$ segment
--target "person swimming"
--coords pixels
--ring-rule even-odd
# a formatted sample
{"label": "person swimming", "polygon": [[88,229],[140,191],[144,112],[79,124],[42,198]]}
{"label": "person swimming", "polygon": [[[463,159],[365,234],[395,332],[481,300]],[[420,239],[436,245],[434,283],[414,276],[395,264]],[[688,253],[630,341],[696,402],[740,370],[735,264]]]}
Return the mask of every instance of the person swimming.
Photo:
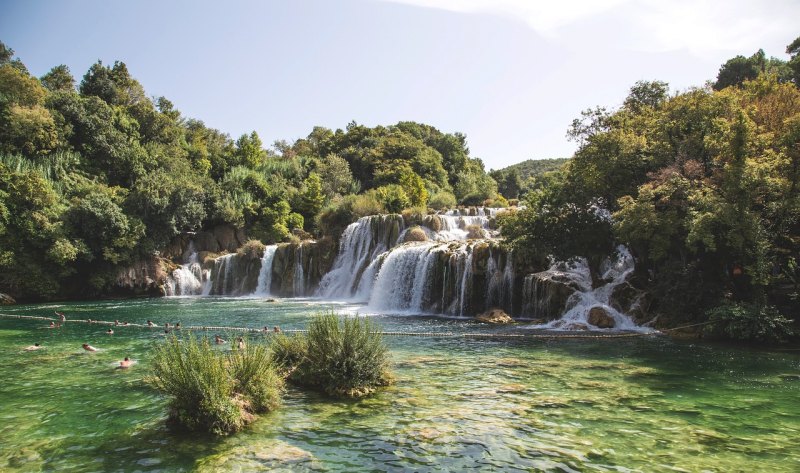
{"label": "person swimming", "polygon": [[238,347],[240,350],[244,350],[246,347],[245,341],[244,341],[243,337],[238,337]]}
{"label": "person swimming", "polygon": [[147,320],[147,326],[149,327],[153,327],[154,325],[154,324],[151,320]]}
{"label": "person swimming", "polygon": [[86,343],[85,342],[82,346],[83,349],[90,352],[94,352],[98,351],[97,348],[94,347]]}
{"label": "person swimming", "polygon": [[40,343],[36,343],[23,349],[26,351],[34,351],[43,348]]}
{"label": "person swimming", "polygon": [[223,339],[222,339],[220,335],[215,335],[215,344],[219,344],[218,345],[226,343],[227,342]]}
{"label": "person swimming", "polygon": [[280,333],[281,331],[281,330],[278,326],[274,326],[273,331],[276,333]]}
{"label": "person swimming", "polygon": [[113,330],[109,328],[106,332],[107,334],[112,335],[114,334],[114,331]]}
{"label": "person swimming", "polygon": [[61,319],[59,320],[63,322],[67,320],[66,319],[64,312],[54,311],[55,315],[56,315]]}
{"label": "person swimming", "polygon": [[120,361],[118,366],[117,369],[125,369],[129,368],[133,364],[132,359],[131,361],[129,357],[125,357],[124,360]]}
{"label": "person swimming", "polygon": [[57,328],[57,324],[56,326],[55,322],[51,321],[48,328]]}
{"label": "person swimming", "polygon": [[114,321],[114,326],[119,326],[119,321],[117,320]]}

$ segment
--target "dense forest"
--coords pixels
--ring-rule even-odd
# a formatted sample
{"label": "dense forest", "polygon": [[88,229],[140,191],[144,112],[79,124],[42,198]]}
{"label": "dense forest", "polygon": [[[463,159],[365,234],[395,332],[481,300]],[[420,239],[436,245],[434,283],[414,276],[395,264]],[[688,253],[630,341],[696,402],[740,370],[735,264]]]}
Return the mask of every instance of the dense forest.
{"label": "dense forest", "polygon": [[413,206],[422,209],[467,205],[505,203],[480,159],[471,157],[463,133],[443,133],[431,126],[410,122],[371,128],[352,122],[343,131],[316,127],[305,138],[266,147],[255,131],[234,139],[198,120],[184,117],[166,97],[150,98],[121,61],[109,66],[97,61],[77,84],[68,67],[59,64],[40,78],[33,77],[11,49],[0,42],[0,291],[24,300],[104,295],[120,269],[138,259],[159,253],[175,235],[227,224],[245,231],[249,237],[270,243],[326,233],[337,237],[343,227],[363,215],[399,211]]}
{"label": "dense forest", "polygon": [[520,251],[566,259],[578,256],[586,257],[600,279],[600,262],[620,244],[626,245],[637,258],[635,283],[650,293],[649,310],[674,324],[710,320],[728,336],[753,339],[780,338],[790,330],[788,318],[797,315],[800,244],[800,37],[786,48],[791,60],[766,59],[762,50],[750,57],[738,56],[722,65],[715,83],[671,94],[665,82],[636,82],[621,107],[615,110],[599,107],[585,111],[571,126],[567,135],[580,144],[577,152],[560,171],[546,175],[548,183],[529,193],[525,201],[527,208],[504,219],[503,232],[511,246]]}

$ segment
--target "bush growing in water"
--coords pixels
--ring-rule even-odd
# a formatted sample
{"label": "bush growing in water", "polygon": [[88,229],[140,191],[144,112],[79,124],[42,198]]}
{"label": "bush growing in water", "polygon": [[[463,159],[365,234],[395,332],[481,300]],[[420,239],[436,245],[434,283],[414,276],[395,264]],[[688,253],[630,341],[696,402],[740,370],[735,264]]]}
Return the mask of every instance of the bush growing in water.
{"label": "bush growing in water", "polygon": [[182,340],[173,336],[155,349],[152,365],[153,374],[146,380],[157,389],[170,397],[170,420],[190,430],[209,432],[218,435],[233,433],[241,429],[255,418],[255,414],[267,412],[279,406],[284,379],[277,375],[271,362],[270,351],[264,346],[248,344],[245,349],[235,349],[227,354],[214,349],[207,338],[198,339],[190,335]]}
{"label": "bush growing in water", "polygon": [[766,305],[732,303],[719,306],[706,312],[709,319],[712,323],[710,331],[714,334],[721,335],[731,339],[762,342],[780,342],[793,335],[791,325],[793,321],[784,317],[775,307]]}
{"label": "bush growing in water", "polygon": [[327,313],[316,316],[309,325],[307,335],[288,337],[284,335],[277,336],[272,345],[272,359],[290,373],[289,380],[314,388],[333,396],[350,397],[360,397],[372,393],[377,387],[389,384],[392,380],[388,370],[388,351],[378,327],[366,317],[341,317],[333,313]]}

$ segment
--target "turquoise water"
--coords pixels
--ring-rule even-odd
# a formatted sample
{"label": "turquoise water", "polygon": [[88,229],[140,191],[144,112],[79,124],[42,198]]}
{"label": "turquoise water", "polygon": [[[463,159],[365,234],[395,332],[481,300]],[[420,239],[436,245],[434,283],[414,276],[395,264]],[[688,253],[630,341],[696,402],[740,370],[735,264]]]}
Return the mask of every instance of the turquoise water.
{"label": "turquoise water", "polygon": [[[105,335],[108,326],[70,323],[59,329],[46,329],[47,322],[0,318],[0,471],[457,471],[474,468],[490,471],[800,471],[800,351],[771,351],[674,341],[661,337],[602,339],[489,339],[388,337],[397,383],[362,401],[335,401],[290,388],[280,409],[263,417],[244,432],[224,439],[174,433],[165,428],[165,400],[144,384],[150,348],[163,338],[163,323],[260,327],[303,328],[314,312],[330,308],[351,310],[355,308],[308,300],[269,302],[259,299],[181,298],[3,307],[0,314],[52,316],[53,310],[63,310],[71,318],[141,322],[151,319],[161,328],[114,327],[115,335]],[[464,320],[401,316],[375,316],[385,330],[419,332],[531,333],[517,328],[481,326]],[[114,365],[127,355],[138,362],[130,370],[115,370]],[[96,354],[82,351],[82,342],[100,348]],[[43,349],[27,353],[23,348],[38,341]],[[269,336],[255,335],[253,342],[267,340]]]}

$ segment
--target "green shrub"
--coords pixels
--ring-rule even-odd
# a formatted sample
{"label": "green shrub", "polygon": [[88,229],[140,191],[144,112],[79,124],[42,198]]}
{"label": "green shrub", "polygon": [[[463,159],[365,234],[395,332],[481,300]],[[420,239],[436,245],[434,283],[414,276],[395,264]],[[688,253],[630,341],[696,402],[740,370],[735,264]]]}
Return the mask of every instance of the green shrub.
{"label": "green shrub", "polygon": [[173,336],[155,348],[152,366],[152,374],[146,380],[159,391],[170,397],[170,421],[193,431],[205,431],[219,436],[238,431],[255,418],[254,414],[274,409],[279,404],[283,381],[276,373],[269,359],[269,353],[264,346],[248,346],[242,350],[237,349],[228,354],[215,350],[207,338],[198,339],[191,335],[181,339]]}
{"label": "green shrub", "polygon": [[291,212],[287,217],[286,221],[286,225],[290,230],[299,229],[304,229],[304,218],[300,213]]}
{"label": "green shrub", "polygon": [[406,226],[420,225],[424,224],[425,220],[428,215],[427,212],[427,208],[422,206],[418,206],[416,207],[412,207],[402,210],[401,214],[404,220]]}
{"label": "green shrub", "polygon": [[259,259],[263,256],[265,245],[258,240],[249,240],[237,250],[238,254],[246,257],[249,259]]}
{"label": "green shrub", "polygon": [[782,342],[793,334],[791,328],[792,320],[786,318],[773,306],[751,304],[729,303],[717,307],[706,312],[711,323],[709,331],[713,334],[736,340],[753,341],[765,343],[774,342]]}
{"label": "green shrub", "polygon": [[281,333],[274,336],[270,346],[270,357],[271,361],[277,368],[287,372],[291,372],[298,368],[305,358],[307,350],[307,340],[305,336],[300,334],[286,335]]}
{"label": "green shrub", "polygon": [[375,189],[377,199],[389,213],[399,213],[404,209],[411,206],[412,202],[408,195],[401,185],[394,184],[389,184]]}
{"label": "green shrub", "polygon": [[387,210],[377,194],[376,190],[371,190],[361,195],[355,196],[351,208],[354,220],[365,216],[382,214],[387,212]]}
{"label": "green shrub", "polygon": [[376,387],[388,384],[388,351],[378,327],[369,318],[348,316],[340,317],[333,313],[327,313],[315,317],[309,325],[307,337],[307,367],[303,370],[307,380],[331,395],[353,397],[359,397],[372,393]]}
{"label": "green shrub", "polygon": [[421,242],[428,241],[427,235],[423,229],[419,226],[414,226],[408,230],[405,234],[403,241],[404,243],[409,242]]}
{"label": "green shrub", "polygon": [[333,313],[326,313],[314,317],[305,336],[296,335],[292,336],[277,335],[272,343],[272,361],[288,372],[290,380],[336,397],[360,397],[372,393],[377,387],[389,384],[392,380],[388,370],[388,350],[384,343],[378,327],[367,318],[346,316],[341,317]]}
{"label": "green shrub", "polygon": [[467,232],[467,239],[481,239],[486,237],[485,233],[481,226],[473,224],[474,225],[467,225],[465,229]]}
{"label": "green shrub", "polygon": [[429,200],[428,205],[430,207],[437,210],[443,210],[453,208],[457,205],[456,198],[452,193],[445,191],[441,191],[432,195]]}

